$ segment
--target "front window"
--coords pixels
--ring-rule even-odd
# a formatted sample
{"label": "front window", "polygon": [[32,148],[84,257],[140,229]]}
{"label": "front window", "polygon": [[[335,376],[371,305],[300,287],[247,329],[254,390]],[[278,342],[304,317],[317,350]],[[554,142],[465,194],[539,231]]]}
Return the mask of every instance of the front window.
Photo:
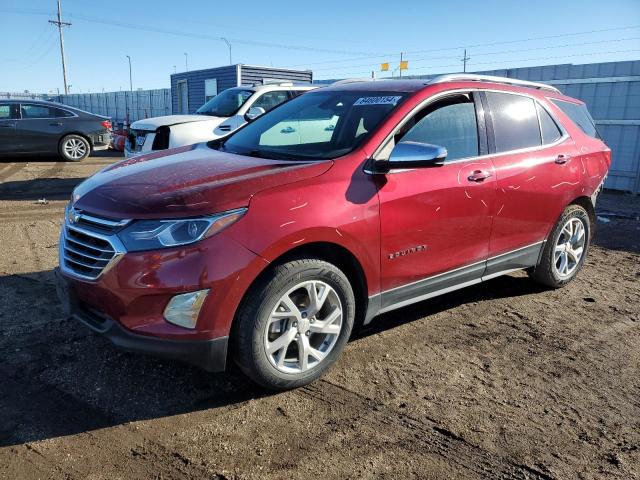
{"label": "front window", "polygon": [[253,103],[252,107],[261,107],[267,112],[289,99],[287,91],[281,90],[275,91],[267,92],[262,95]]}
{"label": "front window", "polygon": [[199,114],[223,117],[228,117],[234,115],[249,98],[254,92],[251,90],[232,88],[224,91],[207,102],[195,112]]}
{"label": "front window", "polygon": [[282,105],[266,115],[260,117],[231,136],[219,148],[232,153],[268,158],[291,159],[331,159],[347,154],[356,148],[407,95],[404,93],[345,91],[314,91],[296,98]]}
{"label": "front window", "polygon": [[446,161],[448,161],[479,156],[479,141],[474,101],[468,94],[449,97],[430,105],[404,126],[403,130],[409,129],[402,137],[402,141],[426,143],[445,147],[448,151]]}

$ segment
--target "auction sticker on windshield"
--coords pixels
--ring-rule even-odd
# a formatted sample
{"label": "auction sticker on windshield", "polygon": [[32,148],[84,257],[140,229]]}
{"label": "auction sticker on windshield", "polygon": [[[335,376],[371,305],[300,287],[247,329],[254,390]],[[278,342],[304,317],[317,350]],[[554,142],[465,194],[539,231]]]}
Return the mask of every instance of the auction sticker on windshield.
{"label": "auction sticker on windshield", "polygon": [[402,97],[400,96],[377,96],[373,97],[361,97],[355,101],[354,106],[369,105],[396,105]]}

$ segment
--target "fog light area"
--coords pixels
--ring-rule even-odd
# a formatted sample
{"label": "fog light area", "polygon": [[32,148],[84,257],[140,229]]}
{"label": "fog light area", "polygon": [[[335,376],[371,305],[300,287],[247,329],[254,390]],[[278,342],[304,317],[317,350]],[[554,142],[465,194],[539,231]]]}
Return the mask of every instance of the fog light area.
{"label": "fog light area", "polygon": [[164,317],[167,322],[186,328],[195,329],[199,312],[210,289],[206,289],[184,294],[177,295],[172,298],[165,309],[164,313]]}

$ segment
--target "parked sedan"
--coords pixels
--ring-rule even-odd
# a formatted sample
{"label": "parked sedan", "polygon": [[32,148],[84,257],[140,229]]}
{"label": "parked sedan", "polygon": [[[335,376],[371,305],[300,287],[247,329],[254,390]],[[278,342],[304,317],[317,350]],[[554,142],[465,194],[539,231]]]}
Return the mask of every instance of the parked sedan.
{"label": "parked sedan", "polygon": [[0,155],[29,154],[58,154],[67,161],[81,161],[93,151],[107,149],[111,140],[111,122],[109,118],[51,102],[32,100],[0,100]]}

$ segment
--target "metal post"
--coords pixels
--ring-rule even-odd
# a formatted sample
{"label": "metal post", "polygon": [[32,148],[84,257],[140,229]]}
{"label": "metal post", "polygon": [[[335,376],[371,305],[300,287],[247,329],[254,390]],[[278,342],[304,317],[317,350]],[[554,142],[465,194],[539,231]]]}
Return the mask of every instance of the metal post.
{"label": "metal post", "polygon": [[186,72],[190,71],[188,69],[188,53],[184,53],[185,59],[185,70]]}
{"label": "metal post", "polygon": [[232,65],[232,46],[230,42],[227,38],[223,37],[221,37],[221,40],[225,42],[229,49],[229,65]]}
{"label": "metal post", "polygon": [[401,79],[402,75],[402,66],[403,56],[403,52],[401,52],[400,55],[400,61],[399,76]]}
{"label": "metal post", "polygon": [[49,23],[56,25],[58,27],[59,33],[60,46],[62,62],[63,76],[65,94],[66,96],[69,92],[67,80],[66,61],[64,47],[63,30],[62,30],[64,26],[71,26],[71,23],[62,21],[61,6],[60,0],[57,0],[57,21],[49,20]]}

